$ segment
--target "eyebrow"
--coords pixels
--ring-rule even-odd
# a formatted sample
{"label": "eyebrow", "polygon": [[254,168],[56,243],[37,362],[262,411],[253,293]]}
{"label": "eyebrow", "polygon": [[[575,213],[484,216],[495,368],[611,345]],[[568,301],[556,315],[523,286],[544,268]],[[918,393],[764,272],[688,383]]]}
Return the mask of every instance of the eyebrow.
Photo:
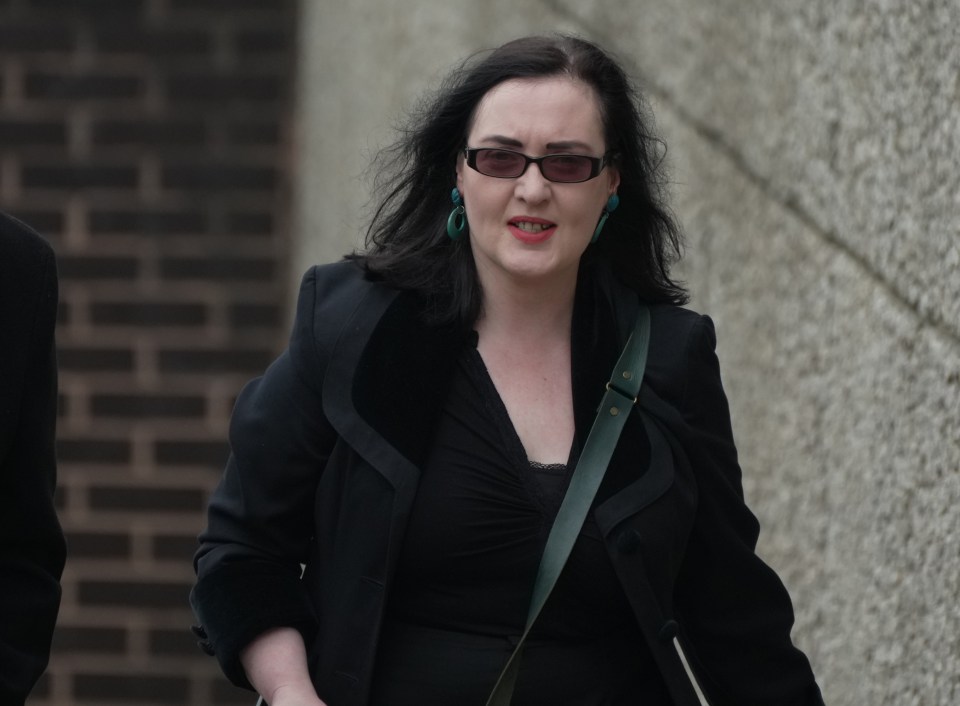
{"label": "eyebrow", "polygon": [[[574,140],[566,140],[547,143],[546,148],[550,150],[579,149],[590,152],[594,151],[592,146],[580,141]],[[522,148],[524,143],[516,139],[500,135],[492,135],[481,138],[480,142],[485,143],[496,143],[505,147]]]}

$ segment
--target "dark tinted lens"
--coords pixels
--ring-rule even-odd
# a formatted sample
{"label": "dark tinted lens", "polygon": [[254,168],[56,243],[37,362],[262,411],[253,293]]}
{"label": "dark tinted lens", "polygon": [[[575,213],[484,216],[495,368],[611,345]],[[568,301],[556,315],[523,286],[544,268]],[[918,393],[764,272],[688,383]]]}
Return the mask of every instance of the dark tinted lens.
{"label": "dark tinted lens", "polygon": [[542,172],[545,178],[553,181],[564,182],[575,182],[587,180],[591,176],[592,170],[592,159],[588,157],[579,155],[557,155],[545,157],[541,163]]}
{"label": "dark tinted lens", "polygon": [[501,177],[511,177],[518,176],[523,170],[525,163],[525,158],[521,154],[507,150],[489,149],[481,149],[476,151],[476,168],[482,173],[490,176]]}

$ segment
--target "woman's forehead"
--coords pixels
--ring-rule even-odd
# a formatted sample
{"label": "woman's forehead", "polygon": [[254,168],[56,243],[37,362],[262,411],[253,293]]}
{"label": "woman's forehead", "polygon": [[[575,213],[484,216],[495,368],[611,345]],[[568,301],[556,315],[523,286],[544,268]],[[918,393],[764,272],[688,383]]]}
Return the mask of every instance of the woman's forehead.
{"label": "woman's forehead", "polygon": [[603,143],[603,129],[598,102],[592,87],[582,81],[566,76],[511,79],[496,85],[487,92],[476,108],[468,135],[471,143],[490,139],[505,138],[524,144],[531,142],[578,142],[600,148]]}

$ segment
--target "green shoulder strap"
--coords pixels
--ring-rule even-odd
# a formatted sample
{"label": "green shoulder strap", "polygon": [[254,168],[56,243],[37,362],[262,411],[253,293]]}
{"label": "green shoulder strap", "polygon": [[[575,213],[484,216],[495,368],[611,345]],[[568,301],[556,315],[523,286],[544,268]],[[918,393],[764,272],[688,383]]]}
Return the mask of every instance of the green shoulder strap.
{"label": "green shoulder strap", "polygon": [[511,701],[526,638],[547,600],[562,570],[583,525],[632,407],[636,403],[644,373],[650,336],[650,314],[648,308],[641,305],[634,328],[606,386],[606,391],[546,543],[536,579],[524,632],[499,677],[487,701],[485,706],[509,706]]}

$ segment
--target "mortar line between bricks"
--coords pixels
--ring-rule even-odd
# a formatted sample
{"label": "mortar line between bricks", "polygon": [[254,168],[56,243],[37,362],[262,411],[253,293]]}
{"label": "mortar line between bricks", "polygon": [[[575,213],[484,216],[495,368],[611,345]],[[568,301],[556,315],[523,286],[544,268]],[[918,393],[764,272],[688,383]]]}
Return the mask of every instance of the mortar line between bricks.
{"label": "mortar line between bricks", "polygon": [[[917,303],[911,300],[892,283],[884,278],[863,255],[839,238],[837,234],[821,226],[809,212],[803,208],[791,197],[778,192],[769,180],[751,167],[738,149],[725,140],[722,132],[712,127],[695,116],[682,105],[673,94],[659,84],[635,62],[631,60],[632,72],[642,85],[644,93],[656,98],[678,116],[679,120],[730,161],[745,178],[771,200],[797,219],[817,237],[852,260],[874,283],[892,298],[914,314],[921,324],[939,333],[960,349],[960,327],[954,328],[942,317],[923,312]],[[550,10],[581,26],[606,46],[617,47],[610,35],[572,10],[561,0],[541,0],[542,4]]]}

